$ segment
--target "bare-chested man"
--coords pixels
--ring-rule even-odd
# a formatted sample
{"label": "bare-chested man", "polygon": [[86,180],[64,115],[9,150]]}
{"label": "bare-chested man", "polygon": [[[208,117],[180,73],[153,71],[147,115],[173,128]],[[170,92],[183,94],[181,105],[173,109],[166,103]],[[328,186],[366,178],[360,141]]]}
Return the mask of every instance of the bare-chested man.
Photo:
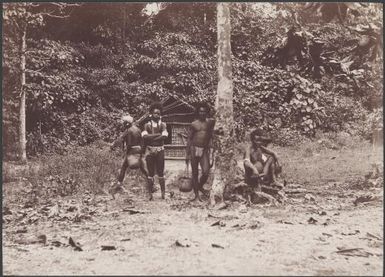
{"label": "bare-chested man", "polygon": [[142,140],[141,131],[138,127],[133,124],[133,119],[130,115],[126,115],[122,117],[122,119],[125,128],[126,128],[122,135],[111,145],[111,151],[119,145],[121,145],[123,149],[126,148],[126,152],[124,158],[119,175],[118,174],[117,182],[111,187],[109,191],[114,198],[115,193],[120,190],[124,191],[123,182],[125,175],[127,169],[139,169],[147,177],[147,172],[144,160],[142,154]]}
{"label": "bare-chested man", "polygon": [[270,150],[265,147],[272,140],[260,129],[256,129],[251,132],[250,137],[251,141],[251,145],[247,146],[244,157],[245,176],[245,180],[248,185],[252,187],[259,187],[263,184],[264,185],[271,185],[275,184],[275,177],[277,168],[278,160],[276,154]]}
{"label": "bare-chested man", "polygon": [[[208,105],[204,103],[199,103],[196,108],[197,119],[190,124],[187,141],[186,155],[186,159],[191,161],[192,175],[192,186],[194,191],[195,197],[193,201],[197,200],[202,201],[198,192],[206,193],[203,187],[208,180],[210,168],[210,143],[212,139],[215,120],[208,117],[210,109]],[[202,174],[198,182],[199,168],[200,163]]]}

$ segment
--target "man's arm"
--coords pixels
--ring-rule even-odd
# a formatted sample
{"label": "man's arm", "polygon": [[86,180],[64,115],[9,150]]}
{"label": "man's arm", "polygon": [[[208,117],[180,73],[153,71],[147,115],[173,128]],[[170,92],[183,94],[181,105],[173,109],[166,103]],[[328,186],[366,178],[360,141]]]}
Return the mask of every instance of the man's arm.
{"label": "man's arm", "polygon": [[149,144],[149,143],[154,140],[153,139],[159,136],[159,134],[150,134],[149,131],[150,133],[150,128],[151,128],[149,124],[151,123],[147,123],[144,125],[144,129],[141,134],[145,143],[145,144]]}
{"label": "man's arm", "polygon": [[161,127],[161,131],[160,129],[161,133],[159,134],[154,134],[149,136],[152,136],[152,141],[158,141],[168,138],[167,126],[165,122],[164,124],[162,121]]}
{"label": "man's arm", "polygon": [[208,136],[208,140],[206,144],[207,145],[212,145],[213,136],[215,124],[216,123],[215,119],[210,118],[209,121],[209,126],[208,130],[209,134]]}
{"label": "man's arm", "polygon": [[192,140],[194,135],[194,129],[191,122],[191,124],[188,128],[187,132],[187,136],[186,153],[186,160],[190,160],[191,158],[191,153],[190,149],[192,144]]}
{"label": "man's arm", "polygon": [[162,122],[161,127],[161,138],[165,139],[168,138],[168,134],[167,127],[166,123]]}
{"label": "man's arm", "polygon": [[266,153],[270,155],[274,158],[275,161],[278,161],[278,157],[277,157],[276,153],[263,146],[261,146],[261,149]]}
{"label": "man's arm", "polygon": [[269,174],[269,170],[272,163],[274,163],[274,159],[271,155],[267,160],[264,167],[262,175],[261,173],[260,176],[267,176]]}
{"label": "man's arm", "polygon": [[260,175],[257,169],[251,162],[250,150],[250,146],[247,146],[245,151],[244,158],[244,166],[249,168],[252,169],[253,173],[258,176]]}
{"label": "man's arm", "polygon": [[144,131],[142,132],[142,136],[145,142],[159,141],[168,137],[167,127],[165,123],[162,123],[161,128],[161,133],[153,134],[149,134],[150,125],[147,123],[144,128]]}
{"label": "man's arm", "polygon": [[122,146],[124,149],[124,143],[125,139],[128,134],[128,129],[126,129],[112,144],[110,147],[111,150],[113,150],[118,146]]}

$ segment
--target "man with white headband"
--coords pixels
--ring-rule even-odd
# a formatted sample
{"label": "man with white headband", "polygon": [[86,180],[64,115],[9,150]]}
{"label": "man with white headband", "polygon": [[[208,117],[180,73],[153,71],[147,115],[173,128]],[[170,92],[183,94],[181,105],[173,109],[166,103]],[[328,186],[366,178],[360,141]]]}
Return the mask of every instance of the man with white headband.
{"label": "man with white headband", "polygon": [[121,120],[125,128],[125,130],[121,136],[112,144],[111,148],[112,150],[118,145],[122,145],[123,151],[126,147],[126,152],[124,158],[119,175],[118,174],[117,182],[111,187],[109,191],[113,197],[120,190],[124,191],[123,186],[123,182],[125,175],[125,173],[128,168],[133,169],[140,169],[143,174],[147,177],[147,172],[144,161],[142,155],[142,140],[141,131],[138,127],[133,124],[134,120],[132,116],[128,115],[124,115]]}

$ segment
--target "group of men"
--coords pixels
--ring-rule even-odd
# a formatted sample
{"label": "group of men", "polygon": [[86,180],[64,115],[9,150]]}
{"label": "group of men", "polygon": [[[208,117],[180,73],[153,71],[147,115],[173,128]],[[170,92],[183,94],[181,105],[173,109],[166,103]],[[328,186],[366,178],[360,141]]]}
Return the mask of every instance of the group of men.
{"label": "group of men", "polygon": [[[123,162],[117,180],[110,189],[110,193],[114,196],[119,190],[124,190],[123,186],[123,182],[127,169],[139,169],[145,176],[147,180],[147,185],[148,199],[153,201],[154,185],[154,176],[157,174],[161,191],[161,198],[165,200],[165,193],[166,189],[164,173],[165,165],[165,151],[164,147],[165,141],[168,137],[168,133],[166,123],[162,121],[162,104],[158,102],[151,104],[149,111],[149,121],[145,123],[142,130],[134,124],[134,120],[131,116],[127,115],[122,118],[125,125],[125,129],[121,136],[111,145],[111,150],[120,144],[125,148],[125,153]],[[186,159],[191,165],[192,172],[191,183],[194,193],[194,197],[191,201],[202,201],[200,193],[207,195],[208,191],[204,189],[204,184],[208,181],[211,166],[210,161],[210,154],[213,150],[212,141],[214,132],[215,120],[209,117],[210,113],[210,107],[205,103],[198,103],[196,106],[196,118],[190,125],[188,129],[186,151]],[[245,150],[244,158],[245,176],[245,180],[247,184],[253,187],[263,184],[271,184],[275,182],[275,176],[277,172],[278,159],[275,153],[265,147],[271,140],[261,129],[256,129],[250,133],[251,143]],[[201,168],[201,175],[199,179],[199,165]]]}

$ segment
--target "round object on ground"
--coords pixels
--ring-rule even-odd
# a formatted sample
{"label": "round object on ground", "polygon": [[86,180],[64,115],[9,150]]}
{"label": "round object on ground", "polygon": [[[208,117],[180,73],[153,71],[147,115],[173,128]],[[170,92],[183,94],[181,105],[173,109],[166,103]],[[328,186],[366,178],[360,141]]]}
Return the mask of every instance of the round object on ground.
{"label": "round object on ground", "polygon": [[192,187],[191,178],[187,177],[182,177],[178,179],[179,186],[179,190],[182,192],[188,192],[192,191]]}

